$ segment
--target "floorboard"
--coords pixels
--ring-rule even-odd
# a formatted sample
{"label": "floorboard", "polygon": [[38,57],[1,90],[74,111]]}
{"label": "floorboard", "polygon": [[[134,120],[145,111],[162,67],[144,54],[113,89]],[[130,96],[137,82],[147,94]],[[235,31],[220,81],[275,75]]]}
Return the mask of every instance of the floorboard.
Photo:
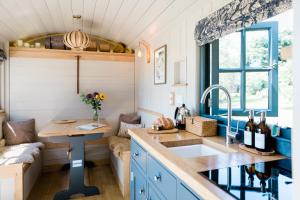
{"label": "floorboard", "polygon": [[[94,196],[86,197],[78,196],[71,199],[80,200],[123,200],[122,196],[117,183],[113,175],[110,165],[103,165],[92,168],[90,168],[85,172],[86,176],[85,182],[91,185],[96,186],[100,189],[101,193],[102,194]],[[68,171],[56,171],[58,172],[43,173],[38,180],[33,189],[28,199],[29,200],[52,200],[56,192],[60,191],[67,188],[68,184]]]}

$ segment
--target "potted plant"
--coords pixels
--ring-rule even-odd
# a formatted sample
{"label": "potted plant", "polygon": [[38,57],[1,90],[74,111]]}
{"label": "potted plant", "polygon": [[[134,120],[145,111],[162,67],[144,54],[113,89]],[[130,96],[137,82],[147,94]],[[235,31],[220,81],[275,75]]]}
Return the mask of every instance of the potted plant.
{"label": "potted plant", "polygon": [[104,92],[93,92],[95,93],[82,94],[80,95],[81,99],[85,104],[90,105],[91,105],[93,112],[93,120],[99,122],[99,112],[101,109],[101,105],[102,101],[106,99],[106,94],[105,96]]}

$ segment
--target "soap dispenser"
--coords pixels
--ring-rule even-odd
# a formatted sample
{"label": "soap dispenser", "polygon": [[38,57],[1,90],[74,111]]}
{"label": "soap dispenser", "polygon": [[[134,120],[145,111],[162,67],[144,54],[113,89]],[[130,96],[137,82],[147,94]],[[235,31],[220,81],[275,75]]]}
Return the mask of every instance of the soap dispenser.
{"label": "soap dispenser", "polygon": [[266,111],[262,111],[260,115],[260,122],[257,126],[256,132],[255,135],[255,147],[258,151],[265,152],[270,152],[271,150],[271,131],[267,124],[266,123]]}
{"label": "soap dispenser", "polygon": [[251,148],[255,148],[255,133],[257,125],[254,121],[254,110],[249,110],[249,119],[247,123],[246,124],[244,134],[244,142],[245,146]]}

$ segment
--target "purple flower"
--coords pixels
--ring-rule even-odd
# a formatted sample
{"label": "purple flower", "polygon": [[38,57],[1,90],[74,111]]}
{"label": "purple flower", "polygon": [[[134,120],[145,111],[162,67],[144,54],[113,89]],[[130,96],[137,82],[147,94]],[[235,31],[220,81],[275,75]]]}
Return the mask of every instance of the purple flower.
{"label": "purple flower", "polygon": [[88,94],[87,93],[86,98],[89,99],[93,98],[92,94]]}
{"label": "purple flower", "polygon": [[93,95],[93,97],[96,97],[99,93],[98,92],[94,92]]}

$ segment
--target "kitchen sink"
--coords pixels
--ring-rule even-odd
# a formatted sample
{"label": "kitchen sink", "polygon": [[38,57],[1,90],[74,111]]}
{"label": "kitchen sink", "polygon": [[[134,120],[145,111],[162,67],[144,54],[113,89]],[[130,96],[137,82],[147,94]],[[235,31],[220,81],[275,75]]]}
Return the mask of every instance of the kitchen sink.
{"label": "kitchen sink", "polygon": [[167,148],[177,155],[184,158],[188,158],[204,156],[225,155],[224,154],[224,153],[220,151],[205,144],[195,144],[191,145],[181,146],[171,147]]}

